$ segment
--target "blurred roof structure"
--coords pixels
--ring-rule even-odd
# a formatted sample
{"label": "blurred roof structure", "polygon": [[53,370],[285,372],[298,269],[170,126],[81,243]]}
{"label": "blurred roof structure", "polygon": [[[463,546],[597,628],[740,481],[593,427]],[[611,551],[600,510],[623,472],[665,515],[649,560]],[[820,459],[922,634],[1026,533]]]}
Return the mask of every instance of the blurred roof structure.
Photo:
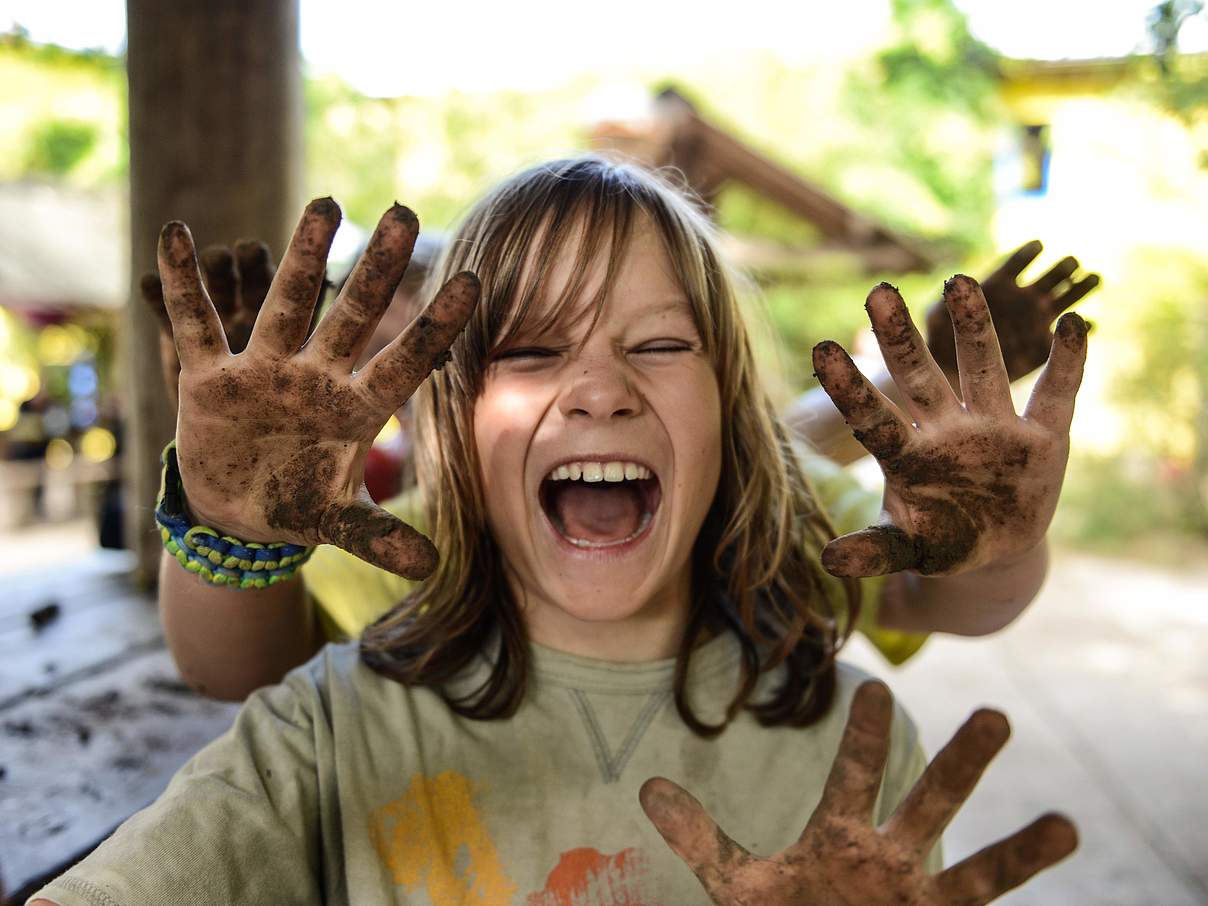
{"label": "blurred roof structure", "polygon": [[119,309],[129,296],[126,212],[126,200],[120,192],[87,193],[63,187],[36,183],[0,183],[0,306],[23,311],[58,311],[82,308]]}
{"label": "blurred roof structure", "polygon": [[727,245],[738,264],[759,271],[793,270],[817,256],[844,252],[856,255],[867,271],[903,272],[928,269],[936,263],[933,255],[918,243],[844,204],[825,190],[736,138],[733,134],[701,117],[690,102],[672,87],[657,96],[651,118],[637,123],[609,121],[597,124],[592,133],[593,146],[619,153],[652,168],[672,167],[680,171],[688,185],[710,209],[727,182],[736,181],[815,226],[824,238],[820,244],[805,248],[788,248],[741,238]]}

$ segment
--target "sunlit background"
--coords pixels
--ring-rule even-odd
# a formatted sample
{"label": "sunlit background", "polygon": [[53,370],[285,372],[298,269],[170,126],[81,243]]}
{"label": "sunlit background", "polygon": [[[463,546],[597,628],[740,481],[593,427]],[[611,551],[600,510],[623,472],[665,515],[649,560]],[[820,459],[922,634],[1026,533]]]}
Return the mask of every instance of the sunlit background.
{"label": "sunlit background", "polygon": [[[1208,379],[1204,355],[1208,189],[1203,86],[1208,19],[1191,4],[1040,2],[1003,4],[980,0],[786,5],[754,0],[734,19],[693,15],[684,4],[619,1],[602,8],[541,2],[451,6],[306,2],[301,7],[301,45],[306,62],[306,185],[311,194],[334,194],[352,222],[339,248],[355,249],[355,236],[395,197],[418,209],[427,227],[447,227],[479,192],[520,165],[586,147],[601,123],[640,123],[656,90],[673,85],[708,119],[867,216],[936,251],[932,273],[893,276],[913,306],[931,302],[943,277],[960,270],[982,275],[1003,252],[1034,236],[1047,244],[1030,277],[1069,253],[1105,282],[1079,309],[1095,323],[1092,357],[1074,431],[1074,463],[1056,531],[1066,541],[1169,552],[1172,539],[1198,547],[1208,533],[1208,430],[1202,416]],[[0,180],[0,436],[14,461],[0,526],[76,516],[117,444],[120,393],[112,378],[113,316],[126,297],[124,7],[117,1],[64,5],[32,1],[0,4]],[[853,256],[791,253],[819,244],[818,232],[768,199],[735,185],[717,200],[720,223],[755,248],[788,250],[755,270],[781,342],[789,392],[809,383],[808,348],[823,336],[849,341],[863,328],[860,299],[878,275]],[[37,476],[67,471],[81,493],[65,495]]]}
{"label": "sunlit background", "polygon": [[[1073,429],[1071,465],[1053,532],[1059,561],[1144,599],[1152,593],[1202,628],[1208,612],[1186,570],[1208,568],[1208,16],[1196,0],[1017,0],[852,0],[822,4],[751,0],[715,14],[699,4],[628,0],[586,5],[540,1],[464,4],[301,0],[307,194],[336,196],[349,222],[336,246],[340,267],[393,198],[415,207],[428,229],[447,229],[484,188],[524,165],[648,128],[655,94],[672,86],[711,124],[928,254],[923,272],[886,269],[857,249],[836,248],[811,224],[755,190],[729,183],[716,199],[716,214],[770,319],[780,372],[774,382],[782,403],[811,386],[809,349],[823,337],[868,348],[862,303],[869,286],[888,277],[920,314],[954,271],[983,276],[1011,249],[1034,237],[1046,244],[1027,281],[1070,254],[1104,281],[1077,309],[1093,323],[1090,359]],[[114,339],[129,292],[124,8],[120,0],[69,3],[0,1],[0,305],[0,575],[33,569],[67,552],[121,544],[114,528],[125,405]],[[1143,902],[1208,902],[1208,882],[1185,836],[1160,834],[1162,819],[1149,817],[1148,844],[1192,898]],[[1177,700],[1184,716],[1208,710],[1202,652],[1178,649],[1152,662],[1195,678]],[[1085,654],[1085,675],[1128,680],[1132,654],[1105,642]],[[1111,575],[1129,562],[1151,572]],[[1150,631],[1129,625],[1133,641]]]}

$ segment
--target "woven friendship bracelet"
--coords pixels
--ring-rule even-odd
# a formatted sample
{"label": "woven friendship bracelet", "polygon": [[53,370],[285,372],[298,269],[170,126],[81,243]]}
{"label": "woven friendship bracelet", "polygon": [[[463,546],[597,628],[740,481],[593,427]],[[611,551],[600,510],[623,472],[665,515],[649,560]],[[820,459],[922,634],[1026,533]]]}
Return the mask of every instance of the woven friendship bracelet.
{"label": "woven friendship bracelet", "polygon": [[197,574],[210,583],[241,589],[262,588],[290,579],[310,556],[314,548],[282,542],[263,544],[241,541],[231,536],[221,535],[213,528],[192,525],[187,514],[183,485],[180,478],[174,439],[165,448],[161,456],[161,484],[155,514],[164,546],[184,568]]}

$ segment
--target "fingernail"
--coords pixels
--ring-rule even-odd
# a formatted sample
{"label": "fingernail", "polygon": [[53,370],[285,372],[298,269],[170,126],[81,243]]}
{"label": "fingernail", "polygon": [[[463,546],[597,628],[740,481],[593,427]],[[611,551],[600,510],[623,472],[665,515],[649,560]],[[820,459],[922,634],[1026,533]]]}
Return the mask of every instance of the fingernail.
{"label": "fingernail", "polygon": [[820,363],[826,359],[845,354],[843,348],[836,342],[832,340],[825,340],[813,346],[812,355],[812,362],[815,368],[816,373],[819,369]]}
{"label": "fingernail", "polygon": [[967,298],[978,285],[974,279],[964,274],[956,274],[944,282],[944,294],[946,297],[950,295],[959,298]]}
{"label": "fingernail", "polygon": [[160,239],[166,241],[181,238],[191,239],[191,234],[187,226],[183,221],[177,220],[171,220],[164,224],[161,230]]}
{"label": "fingernail", "polygon": [[883,308],[894,307],[903,302],[901,295],[896,286],[884,281],[875,286],[867,295],[865,305],[866,311],[871,312],[873,305]]}
{"label": "fingernail", "polygon": [[160,247],[165,254],[169,264],[173,267],[182,267],[187,265],[193,260],[193,243],[191,234],[188,228],[182,221],[174,220],[165,224],[160,233]]}
{"label": "fingernail", "polygon": [[469,270],[464,270],[455,275],[457,279],[469,284],[473,289],[481,289],[481,283],[477,274]]}
{"label": "fingernail", "polygon": [[1088,324],[1081,316],[1074,312],[1067,312],[1059,319],[1055,333],[1064,340],[1084,340],[1089,332]]}
{"label": "fingernail", "polygon": [[342,215],[341,210],[337,202],[330,196],[319,197],[314,199],[307,205],[307,212],[331,221],[339,221]]}
{"label": "fingernail", "polygon": [[420,222],[418,216],[409,208],[395,201],[390,209],[388,213],[393,219],[407,227],[418,230]]}

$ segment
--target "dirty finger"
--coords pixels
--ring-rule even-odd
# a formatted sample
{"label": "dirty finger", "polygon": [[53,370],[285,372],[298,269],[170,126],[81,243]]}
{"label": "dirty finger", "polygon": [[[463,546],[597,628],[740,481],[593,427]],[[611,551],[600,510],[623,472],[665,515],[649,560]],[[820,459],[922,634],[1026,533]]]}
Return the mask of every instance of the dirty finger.
{"label": "dirty finger", "polygon": [[842,414],[857,440],[875,457],[882,462],[897,456],[910,440],[913,429],[895,405],[864,377],[846,352],[839,344],[829,340],[815,345],[813,352],[813,362],[815,373],[824,389]]}
{"label": "dirty finger", "polygon": [[972,278],[958,274],[945,283],[944,298],[953,322],[962,399],[970,410],[992,416],[1014,415],[1009,386],[1009,379],[988,307],[979,285]]}
{"label": "dirty finger", "polygon": [[158,262],[165,306],[172,325],[172,334],[181,364],[185,368],[199,367],[229,352],[220,319],[203,286],[191,235],[186,225],[179,221],[170,221],[161,230],[158,247]]}
{"label": "dirty finger", "polygon": [[335,506],[325,512],[320,521],[319,531],[323,541],[330,543],[371,564],[408,579],[417,580],[426,578],[435,570],[440,557],[431,541],[422,534],[387,511],[366,500],[357,500],[347,504]]}
{"label": "dirty finger", "polygon": [[1076,396],[1082,380],[1087,352],[1087,324],[1077,313],[1069,312],[1060,318],[1055,331],[1049,359],[1038,379],[1023,413],[1023,418],[1040,424],[1057,433],[1068,434],[1072,420]]}
{"label": "dirty finger", "polygon": [[881,283],[870,292],[866,302],[866,308],[887,367],[896,384],[903,391],[905,407],[917,423],[923,424],[928,417],[950,409],[959,409],[960,403],[912,320],[906,305],[896,288],[887,283]]}
{"label": "dirty finger", "polygon": [[853,697],[843,735],[820,801],[807,829],[829,817],[842,817],[871,822],[889,748],[889,740],[893,711],[893,698],[886,685],[878,681],[866,681],[859,686]]}
{"label": "dirty finger", "polygon": [[1009,723],[1003,713],[989,709],[981,709],[973,714],[956,732],[948,743],[935,757],[882,829],[885,834],[922,857],[934,844],[972,792],[989,763],[1005,744],[1010,734]]}
{"label": "dirty finger", "polygon": [[323,360],[351,371],[390,303],[409,261],[419,229],[418,217],[409,209],[396,203],[381,218],[373,235],[330,310],[316,328],[306,349]]}
{"label": "dirty finger", "polygon": [[729,837],[717,824],[698,800],[677,784],[664,778],[656,777],[647,780],[639,790],[639,800],[642,810],[672,850],[697,876],[711,894],[721,880],[718,869],[724,866],[731,871],[752,858],[749,852]]}
{"label": "dirty finger", "polygon": [[980,904],[988,903],[1025,882],[1039,872],[1062,860],[1076,849],[1078,842],[1077,830],[1071,821],[1061,815],[1050,813],[1008,837],[985,848],[941,873],[936,879],[942,902]]}
{"label": "dirty finger", "polygon": [[328,252],[341,218],[339,206],[330,198],[320,198],[311,202],[305,210],[269,288],[248,343],[248,349],[261,350],[276,356],[287,356],[297,351],[306,340],[313,310],[317,302],[324,279]]}
{"label": "dirty finger", "polygon": [[471,272],[462,272],[450,279],[431,302],[399,336],[367,363],[356,378],[372,398],[380,401],[391,411],[401,407],[433,369],[441,367],[448,358],[451,345],[464,328],[478,300],[480,288],[478,278]]}
{"label": "dirty finger", "polygon": [[893,524],[872,526],[841,536],[828,543],[821,553],[821,563],[828,573],[835,576],[856,578],[878,576],[917,568],[923,559],[921,542]]}

